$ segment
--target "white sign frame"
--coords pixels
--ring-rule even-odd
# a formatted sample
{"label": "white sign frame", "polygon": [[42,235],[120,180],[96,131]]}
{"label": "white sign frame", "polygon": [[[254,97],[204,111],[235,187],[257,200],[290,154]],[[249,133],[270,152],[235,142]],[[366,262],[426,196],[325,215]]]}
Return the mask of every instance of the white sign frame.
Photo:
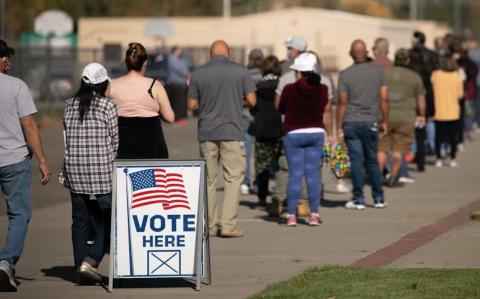
{"label": "white sign frame", "polygon": [[[211,285],[210,248],[209,241],[208,214],[206,190],[205,160],[140,160],[116,160],[113,165],[112,182],[112,208],[111,231],[110,260],[108,291],[113,292],[113,283],[115,279],[135,279],[188,278],[195,278],[196,290],[200,290],[202,282]],[[195,251],[193,265],[193,273],[183,274],[179,271],[179,275],[118,275],[117,270],[117,255],[118,251],[117,236],[119,232],[118,227],[118,208],[121,203],[118,200],[118,193],[125,191],[118,188],[124,188],[119,186],[117,178],[119,171],[124,172],[126,176],[129,168],[152,169],[161,168],[163,167],[167,168],[178,167],[186,167],[199,168],[198,204],[196,216],[195,245]],[[134,259],[130,244],[129,253],[129,260]],[[127,207],[132,204],[128,200],[128,195],[125,203]],[[128,188],[128,180],[126,177],[125,181],[125,187]],[[127,222],[130,222],[130,214],[128,214]],[[132,226],[128,223],[128,230]],[[130,232],[123,232],[129,234],[130,239]]]}

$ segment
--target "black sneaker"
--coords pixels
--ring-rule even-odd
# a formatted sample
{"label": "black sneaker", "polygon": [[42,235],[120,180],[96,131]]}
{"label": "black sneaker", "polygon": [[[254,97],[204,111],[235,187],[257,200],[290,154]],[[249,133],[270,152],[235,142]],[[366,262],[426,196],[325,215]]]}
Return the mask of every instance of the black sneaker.
{"label": "black sneaker", "polygon": [[260,199],[260,197],[257,204],[257,208],[261,209],[265,209],[267,206],[266,199]]}
{"label": "black sneaker", "polygon": [[403,185],[404,184],[399,181],[399,177],[397,176],[390,176],[387,180],[385,184],[386,186],[391,188],[398,187],[402,187]]}
{"label": "black sneaker", "polygon": [[0,291],[5,292],[16,292],[18,287],[15,280],[14,275],[14,269],[12,265],[7,261],[5,260],[1,260],[0,263]]}

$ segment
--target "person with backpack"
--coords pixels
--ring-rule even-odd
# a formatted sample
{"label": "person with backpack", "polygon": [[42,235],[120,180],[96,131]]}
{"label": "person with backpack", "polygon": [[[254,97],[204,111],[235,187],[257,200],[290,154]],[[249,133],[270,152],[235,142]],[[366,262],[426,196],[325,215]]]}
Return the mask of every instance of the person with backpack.
{"label": "person with backpack", "polygon": [[279,81],[280,69],[280,64],[277,56],[268,56],[263,61],[261,71],[263,75],[261,80],[256,83],[256,87],[257,105],[250,109],[254,118],[249,127],[249,131],[255,138],[255,161],[256,181],[258,189],[257,195],[259,207],[266,207],[266,200],[268,193],[269,180],[275,173],[277,163],[281,149],[281,115],[274,106],[275,92]]}

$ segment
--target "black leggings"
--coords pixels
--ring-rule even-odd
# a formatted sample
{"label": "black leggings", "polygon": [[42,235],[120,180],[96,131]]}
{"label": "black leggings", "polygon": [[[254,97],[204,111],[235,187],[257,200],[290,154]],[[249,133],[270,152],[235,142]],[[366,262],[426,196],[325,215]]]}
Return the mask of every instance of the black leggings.
{"label": "black leggings", "polygon": [[441,144],[446,143],[450,145],[450,155],[451,159],[455,159],[456,155],[457,146],[458,140],[458,121],[435,121],[435,148],[436,154],[438,159],[441,159]]}

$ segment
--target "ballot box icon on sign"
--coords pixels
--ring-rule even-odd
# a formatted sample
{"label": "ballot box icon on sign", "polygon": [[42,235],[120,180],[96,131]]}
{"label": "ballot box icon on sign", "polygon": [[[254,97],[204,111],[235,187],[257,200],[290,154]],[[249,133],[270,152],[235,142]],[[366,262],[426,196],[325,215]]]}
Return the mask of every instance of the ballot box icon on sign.
{"label": "ballot box icon on sign", "polygon": [[151,250],[147,252],[148,276],[181,276],[181,250]]}

